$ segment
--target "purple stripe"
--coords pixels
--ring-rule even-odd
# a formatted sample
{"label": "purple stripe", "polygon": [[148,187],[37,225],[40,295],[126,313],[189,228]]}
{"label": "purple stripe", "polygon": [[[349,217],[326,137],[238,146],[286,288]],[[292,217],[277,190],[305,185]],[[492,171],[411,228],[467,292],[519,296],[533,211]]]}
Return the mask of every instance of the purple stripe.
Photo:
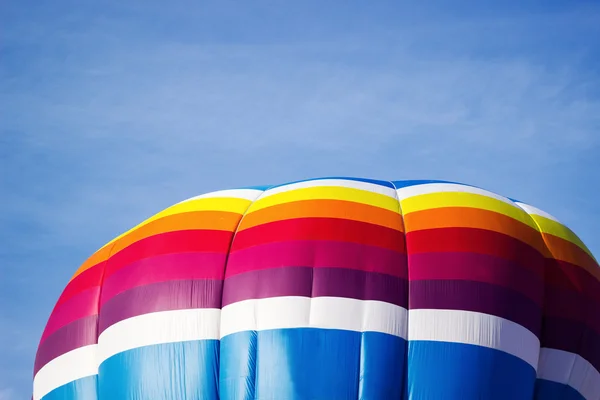
{"label": "purple stripe", "polygon": [[458,280],[428,280],[424,281],[410,281],[409,286],[409,309],[442,309],[461,310],[477,312],[493,315],[513,321],[528,329],[537,336],[540,336],[542,316],[542,310],[534,301],[518,292],[499,286],[481,282]]}
{"label": "purple stripe", "polygon": [[257,270],[235,275],[225,280],[223,292],[223,306],[243,300],[283,296],[303,296],[310,297],[331,296],[351,298],[363,300],[377,300],[407,307],[407,283],[406,279],[384,274],[348,269],[334,268],[282,267]]}
{"label": "purple stripe", "polygon": [[383,248],[350,242],[293,240],[258,245],[231,253],[227,264],[226,277],[253,270],[283,267],[334,267],[384,273],[404,278],[407,278],[407,263],[406,254]]}
{"label": "purple stripe", "polygon": [[531,298],[541,306],[544,298],[544,277],[531,269],[506,259],[492,255],[463,252],[436,252],[428,253],[409,254],[408,261],[410,272],[410,280],[466,280],[484,282],[516,290]]}
{"label": "purple stripe", "polygon": [[[590,327],[580,322],[567,319],[548,316],[544,318],[541,345],[545,347],[557,349],[578,354],[589,362],[600,372],[600,334],[591,329]],[[590,313],[591,318],[596,318],[595,314]]]}
{"label": "purple stripe", "polygon": [[70,351],[80,347],[97,343],[97,337],[96,333],[97,325],[97,315],[91,315],[76,320],[69,324],[62,327],[53,333],[40,344],[36,356],[34,367],[34,375],[46,364],[55,358]]}
{"label": "purple stripe", "polygon": [[161,311],[201,308],[221,308],[222,280],[179,280],[163,282],[136,287],[121,293],[108,300],[101,308],[99,324],[99,334],[112,325],[122,320],[143,314]]}

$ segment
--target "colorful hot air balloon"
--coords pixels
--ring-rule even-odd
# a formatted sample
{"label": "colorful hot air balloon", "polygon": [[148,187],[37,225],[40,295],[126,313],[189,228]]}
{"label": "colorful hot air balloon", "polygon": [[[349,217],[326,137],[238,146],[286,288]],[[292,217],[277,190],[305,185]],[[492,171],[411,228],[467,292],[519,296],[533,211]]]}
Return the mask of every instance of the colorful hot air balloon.
{"label": "colorful hot air balloon", "polygon": [[34,399],[112,400],[147,399],[265,400],[428,399],[460,400],[479,399],[600,399],[600,268],[590,252],[572,231],[541,210],[473,186],[437,181],[379,181],[349,178],[323,178],[270,187],[220,191],[192,198],[164,210],[102,247],[79,268],[60,296],[43,333],[35,362]]}

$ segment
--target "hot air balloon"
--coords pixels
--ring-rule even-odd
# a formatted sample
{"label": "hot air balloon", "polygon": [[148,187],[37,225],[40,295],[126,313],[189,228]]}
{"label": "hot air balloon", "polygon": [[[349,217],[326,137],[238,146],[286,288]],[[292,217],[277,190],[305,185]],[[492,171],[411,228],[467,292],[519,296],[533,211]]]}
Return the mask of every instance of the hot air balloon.
{"label": "hot air balloon", "polygon": [[139,400],[143,399],[268,400],[442,399],[447,400],[600,399],[600,270],[592,254],[573,232],[545,211],[474,186],[442,181],[383,181],[353,178],[321,178],[273,186],[219,191],[194,197],[167,208],[106,244],[80,266],[58,299],[41,337],[34,365],[33,400]]}

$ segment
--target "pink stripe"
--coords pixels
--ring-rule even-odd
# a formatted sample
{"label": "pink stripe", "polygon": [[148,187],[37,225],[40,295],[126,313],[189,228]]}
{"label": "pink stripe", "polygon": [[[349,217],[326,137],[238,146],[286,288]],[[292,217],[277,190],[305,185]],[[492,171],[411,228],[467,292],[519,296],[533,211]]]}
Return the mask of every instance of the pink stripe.
{"label": "pink stripe", "polygon": [[381,273],[403,278],[407,278],[406,263],[406,254],[384,248],[355,243],[330,241],[286,241],[284,242],[275,242],[253,246],[245,249],[232,252],[229,257],[226,272],[226,277],[246,272],[270,268],[285,267],[319,267],[342,268]]}
{"label": "pink stripe", "polygon": [[226,255],[221,253],[192,252],[194,253],[180,253],[168,254],[142,259],[118,270],[104,280],[101,302],[101,306],[116,295],[134,287],[155,283],[176,280],[197,280],[202,279],[219,280],[223,279]]}
{"label": "pink stripe", "polygon": [[408,260],[410,281],[425,280],[458,280],[482,282],[500,286],[518,291],[535,301],[538,305],[542,305],[544,294],[544,285],[542,279],[536,273],[513,262],[499,257],[488,255],[465,252],[436,252],[434,253],[422,253],[409,255]]}
{"label": "pink stripe", "polygon": [[88,316],[97,314],[98,306],[98,300],[100,292],[100,287],[96,286],[86,290],[74,296],[53,311],[47,324],[41,339],[42,342],[51,334],[62,327],[78,319]]}

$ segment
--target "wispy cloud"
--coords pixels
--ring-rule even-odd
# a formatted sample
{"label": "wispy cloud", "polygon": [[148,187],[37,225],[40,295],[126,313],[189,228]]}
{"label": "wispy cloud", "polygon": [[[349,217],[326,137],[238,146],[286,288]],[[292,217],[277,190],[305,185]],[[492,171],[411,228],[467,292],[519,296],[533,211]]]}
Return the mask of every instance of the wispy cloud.
{"label": "wispy cloud", "polygon": [[475,3],[458,11],[450,5],[401,7],[393,3],[365,8],[311,4],[275,7],[265,3],[232,7],[223,2],[200,6],[191,2],[180,8],[149,1],[142,7],[110,4],[100,8],[90,5],[24,6],[19,2],[6,7],[0,67],[0,171],[0,214],[0,340],[3,352],[17,372],[5,376],[7,362],[0,361],[0,387],[14,387],[20,397],[27,396],[36,341],[60,290],[82,260],[111,237],[171,203],[208,190],[335,174],[390,178],[445,178],[465,181],[531,202],[567,221],[598,254],[600,241],[594,233],[600,213],[595,197],[600,180],[600,76],[596,68],[600,55],[591,38],[600,37],[599,6],[528,8],[507,3],[503,9],[485,9]]}

